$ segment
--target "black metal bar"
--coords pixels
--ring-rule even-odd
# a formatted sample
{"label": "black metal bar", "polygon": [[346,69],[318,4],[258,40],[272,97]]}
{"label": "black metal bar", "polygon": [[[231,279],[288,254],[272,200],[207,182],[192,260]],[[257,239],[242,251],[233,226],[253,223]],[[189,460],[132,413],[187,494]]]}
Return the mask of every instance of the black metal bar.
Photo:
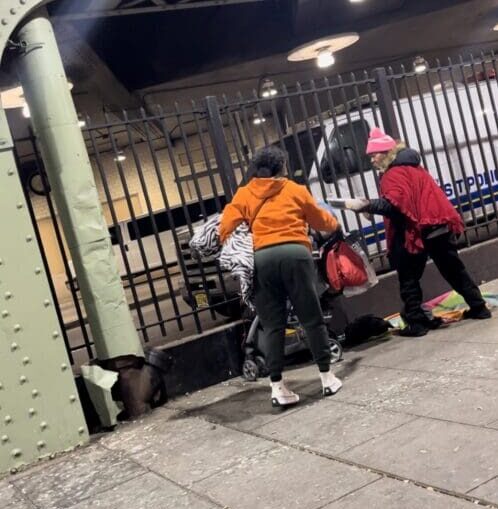
{"label": "black metal bar", "polygon": [[[187,269],[182,254],[182,252],[172,213],[166,188],[157,156],[152,146],[151,151],[154,162],[154,167],[158,181],[161,195],[167,215],[169,227],[172,234],[177,254],[178,263],[180,267],[183,277],[187,278]],[[179,174],[174,155],[173,148],[171,144],[171,140],[163,118],[160,122],[160,127],[166,142],[168,154],[175,178],[178,178]],[[178,183],[178,190],[186,220],[190,219],[187,215],[188,210],[185,205],[185,201],[182,188],[180,183]],[[202,327],[199,318],[199,314],[196,308],[193,314],[197,331],[202,333]],[[194,302],[194,298],[190,286],[186,280],[186,288],[188,297],[190,302]],[[160,108],[158,108],[160,113]]]}
{"label": "black metal bar", "polygon": [[[479,180],[477,170],[477,166],[473,151],[466,120],[464,114],[459,92],[458,92],[453,71],[453,66],[450,70],[451,80],[457,103],[462,125],[471,163],[471,168],[475,182],[477,188],[481,206],[486,222],[488,219],[488,215],[481,186]],[[464,85],[474,127],[482,161],[487,174],[489,170],[476,116],[472,102],[471,94],[466,79]],[[476,83],[481,104],[481,110],[486,117],[478,83]],[[460,60],[460,68],[462,76],[465,76],[463,60]],[[468,196],[470,207],[474,208],[472,197],[470,193]],[[474,75],[476,75],[474,66],[472,66]],[[488,129],[488,137],[491,138],[491,134]],[[452,66],[450,58],[448,63]],[[466,171],[464,175],[466,179]],[[469,185],[469,190],[471,189]]]}
{"label": "black metal bar", "polygon": [[[217,184],[214,177],[214,172],[211,164],[209,155],[204,138],[204,134],[199,119],[199,114],[193,113],[194,120],[200,143],[201,149],[206,166],[206,171],[211,187],[215,201],[216,205],[218,211],[221,212],[222,208],[218,192]],[[196,111],[196,106],[195,101],[191,101],[193,111]],[[199,178],[199,174],[197,171],[197,175]]]}
{"label": "black metal bar", "polygon": [[[342,173],[345,177],[348,188],[349,194],[352,198],[355,195],[345,157],[344,146],[340,135],[339,134],[339,124],[336,111],[336,106],[332,94],[332,89],[338,87],[330,87],[327,91],[327,101],[329,109],[332,115],[334,130],[337,134],[337,138],[340,157],[340,164]],[[363,236],[361,222],[358,216],[356,217],[357,228],[361,231]],[[324,79],[325,86],[329,85],[328,77]]]}
{"label": "black metal bar", "polygon": [[[200,207],[202,216],[207,220],[207,211],[206,211],[202,193],[196,171],[195,162],[192,155],[190,146],[189,141],[189,137],[186,132],[184,123],[183,116],[180,112],[179,108],[178,103],[175,103],[175,109],[177,112],[177,121],[180,132],[185,149],[185,153],[190,171],[191,172],[192,180],[197,197],[198,202]],[[220,177],[222,174],[222,168],[220,168]]]}
{"label": "black metal bar", "polygon": [[[174,291],[168,268],[168,263],[165,255],[156,221],[154,212],[143,170],[134,142],[132,133],[128,123],[126,126],[130,148],[133,155],[135,166],[146,205],[147,211],[151,222],[153,233],[163,270],[175,314],[176,317],[180,312],[174,295]],[[150,148],[152,144],[150,137],[150,130],[148,124],[144,121],[145,134]],[[177,319],[177,324],[180,330],[183,330],[183,325],[181,319]],[[125,122],[129,119],[126,111],[123,111],[123,118]],[[145,111],[141,108],[141,113],[145,118]],[[154,163],[155,163],[153,155],[151,154]]]}
{"label": "black metal bar", "polygon": [[[318,116],[319,124],[323,142],[325,146],[325,155],[333,176],[333,184],[337,197],[341,196],[338,180],[334,163],[330,148],[330,144],[329,142],[330,138],[333,133],[333,125],[330,133],[328,135],[324,122],[324,116],[322,112],[319,99],[314,80],[310,80],[311,91],[315,90],[313,97],[315,111]],[[345,211],[341,210],[342,223],[347,231],[349,228],[347,218]],[[321,180],[323,180],[323,176],[321,174],[320,167],[318,167],[317,172]]]}
{"label": "black metal bar", "polygon": [[[314,141],[313,134],[308,121],[309,116],[305,101],[302,94],[299,99],[300,107],[302,115],[304,119],[308,141],[310,145],[313,156],[313,160],[316,168],[318,180],[319,182],[323,200],[326,200],[327,196],[327,192],[325,188],[325,184],[322,177],[320,170],[320,162],[317,155],[317,149],[316,145]],[[297,81],[296,86],[298,92],[302,92],[301,84]],[[307,168],[303,167],[303,171],[307,174]],[[325,145],[328,145],[327,140],[325,140]],[[317,114],[321,117],[321,111]],[[309,185],[309,175],[307,178]]]}
{"label": "black metal bar", "polygon": [[[204,221],[207,221],[207,213],[203,199],[202,194],[196,174],[195,165],[191,152],[190,147],[184,125],[183,116],[180,112],[178,103],[175,103],[175,109],[177,112],[177,120],[185,149],[187,160],[193,179],[194,186],[197,196],[197,200],[199,204]],[[197,260],[198,267],[202,275],[203,285],[207,295],[210,296],[209,287],[205,274],[203,263],[201,260]],[[212,309],[211,312],[212,318],[214,319],[217,317]],[[224,173],[220,166],[220,176]],[[221,126],[221,116],[218,120]],[[216,147],[213,147],[216,154]],[[218,111],[218,118],[219,116],[219,109]],[[231,157],[230,159],[230,165],[231,163]],[[228,155],[230,157],[229,152]]]}
{"label": "black metal bar", "polygon": [[[228,126],[230,130],[231,137],[238,163],[238,167],[240,167],[241,173],[241,183],[247,183],[247,173],[246,169],[249,165],[249,161],[247,155],[246,148],[243,144],[241,137],[240,129],[238,129],[237,123],[232,112],[229,110],[227,97],[224,94],[223,98],[224,104],[224,109],[227,119]],[[240,140],[240,146],[238,145]]]}
{"label": "black metal bar", "polygon": [[194,9],[204,9],[212,7],[218,8],[226,6],[236,6],[251,3],[259,3],[265,0],[204,0],[194,1],[187,3],[182,3],[172,4],[166,3],[159,5],[126,8],[126,6],[115,9],[108,9],[102,8],[94,10],[87,10],[76,12],[72,12],[56,14],[53,17],[60,20],[70,21],[126,16],[131,16],[151,14],[156,15],[159,13],[170,11],[178,11]]}
{"label": "black metal bar", "polygon": [[[427,168],[428,166],[421,134],[420,130],[416,116],[412,98],[410,90],[408,84],[408,79],[409,75],[406,73],[403,64],[401,67],[403,73],[402,82],[405,88],[406,99],[408,103],[413,124],[414,127],[420,154],[422,159],[423,165]],[[409,139],[404,141],[409,142]]]}
{"label": "black metal bar", "polygon": [[[215,196],[217,200],[217,206],[218,212],[221,212],[221,204],[219,200],[215,183],[212,175],[210,162],[207,150],[203,140],[202,131],[197,114],[198,113],[193,113],[195,119],[195,123],[197,131],[201,146],[201,148],[208,172],[210,175],[210,182]],[[226,300],[228,296],[222,272],[216,260],[215,265],[216,271],[222,292]],[[204,206],[203,201],[203,197],[199,195],[198,197],[202,208]],[[196,105],[194,101],[192,101],[192,108],[194,112],[196,108]],[[204,220],[208,220],[207,213],[204,208]]]}
{"label": "black metal bar", "polygon": [[247,115],[247,111],[248,105],[243,99],[241,94],[239,91],[238,95],[240,98],[240,102],[239,107],[241,108],[242,116],[242,121],[239,116],[235,117],[240,121],[240,127],[242,128],[244,137],[245,137],[247,142],[248,142],[251,155],[254,155],[256,151],[256,147],[253,138],[252,134],[251,125]]}
{"label": "black metal bar", "polygon": [[[428,134],[432,153],[434,157],[436,168],[437,173],[440,183],[444,182],[440,163],[436,145],[434,140],[433,131],[427,109],[426,103],[422,91],[420,83],[420,75],[416,74],[415,78],[417,89],[418,94],[422,108],[423,113],[425,122],[425,127]],[[430,87],[431,85],[430,77],[429,73],[426,73],[426,77]],[[438,107],[437,103],[434,103],[434,108]]]}
{"label": "black metal bar", "polygon": [[[303,173],[305,183],[309,189],[309,183],[308,174],[306,170],[306,166],[301,147],[297,130],[294,116],[291,103],[288,97],[285,97],[284,102],[286,110],[287,116],[287,123],[290,124],[293,139],[296,149],[298,156],[299,164]],[[287,88],[284,84],[283,88],[284,96],[287,96]],[[292,180],[294,177],[290,168],[289,167],[289,173]]]}
{"label": "black metal bar", "polygon": [[[221,303],[216,304],[208,306],[202,308],[202,311],[213,311],[218,307],[223,304],[227,304],[231,303],[240,302],[240,297],[237,296]],[[162,322],[156,322],[149,324],[145,325],[144,328],[146,329],[158,326]],[[192,311],[191,312],[183,313],[179,315],[182,319],[193,315],[196,312]],[[167,323],[167,322],[175,320],[177,318],[166,319],[163,323]],[[141,330],[140,328],[136,330]]]}
{"label": "black metal bar", "polygon": [[[116,212],[113,201],[112,194],[109,187],[104,167],[98,150],[95,144],[94,132],[90,125],[90,118],[87,117],[87,124],[91,142],[94,147],[94,156],[97,168],[102,182],[103,188],[109,208],[113,225],[117,234],[117,240],[124,265],[128,282],[137,313],[138,319],[141,326],[145,325],[144,317],[141,308],[139,299],[129,261],[125,245],[122,237]],[[145,330],[143,338],[146,343],[149,340],[148,335]]]}
{"label": "black metal bar", "polygon": [[377,68],[373,70],[373,75],[376,82],[376,87],[377,99],[385,132],[396,139],[400,138],[399,130],[393,105],[393,101],[387,79],[386,68]]}
{"label": "black metal bar", "polygon": [[[202,326],[198,314],[199,310],[190,287],[189,276],[187,267],[183,258],[183,254],[180,245],[180,250],[178,251],[178,255],[183,274],[190,301],[197,312],[194,316],[198,332],[202,332]],[[165,124],[164,117],[160,117],[160,124],[166,140],[167,149],[171,165],[175,179],[179,179],[179,171],[172,142]],[[178,186],[178,191],[184,215],[190,235],[192,235],[194,230],[192,222],[182,186]],[[201,262],[198,262],[198,266],[204,288],[209,299],[210,295],[205,274],[204,268]],[[182,113],[178,111],[177,115],[182,115]],[[212,312],[212,317],[215,317],[214,312]],[[162,112],[160,105],[158,110]]]}
{"label": "black metal bar", "polygon": [[[362,165],[362,159],[360,155],[360,151],[358,142],[354,131],[349,102],[346,95],[344,83],[341,75],[338,75],[338,82],[341,86],[340,91],[340,95],[345,108],[346,121],[353,141],[355,158],[357,163],[362,187],[366,197],[369,198],[369,193],[367,184],[364,175]],[[363,229],[359,215],[356,215],[359,230],[363,240],[366,241]],[[380,242],[377,247],[380,251]],[[351,178],[351,177],[348,170],[348,177]],[[372,224],[375,222],[372,218]]]}
{"label": "black metal bar", "polygon": [[91,349],[91,341],[87,330],[84,326],[84,315],[78,298],[78,294],[70,267],[57,215],[53,202],[50,196],[50,186],[45,173],[41,170],[43,166],[35,141],[33,133],[31,131],[32,139],[32,144],[34,151],[35,160],[40,172],[42,183],[46,197],[49,210],[56,237],[57,243],[64,267],[73,302],[81,328],[84,341],[87,346],[87,352],[90,359],[93,358],[93,352]]}
{"label": "black metal bar", "polygon": [[279,111],[278,113],[275,99],[270,100],[270,107],[273,121],[277,135],[278,141],[282,151],[287,152],[287,150],[284,139],[285,136],[282,130],[282,126],[281,125]]}
{"label": "black metal bar", "polygon": [[[490,113],[492,113],[496,118],[496,106],[494,101],[494,97],[491,91],[488,73],[487,73],[483,59],[482,64],[483,72],[492,104],[493,108],[493,112],[486,110],[483,93],[480,85],[477,79],[476,62],[471,54],[471,66],[476,82],[476,87],[481,110],[483,116],[487,135],[493,160],[494,167],[498,169],[498,160],[496,150],[494,145],[491,141],[493,137],[489,121]],[[482,159],[487,171],[489,171],[489,167],[487,161],[484,151],[481,138],[479,134],[478,125],[476,125],[476,133],[478,138]],[[463,68],[464,64],[462,58],[460,56],[460,64],[462,75],[464,72]],[[468,96],[470,94],[467,83],[465,83]],[[475,119],[475,113],[472,107],[474,117]]]}
{"label": "black metal bar", "polygon": [[[439,68],[438,73],[448,116],[450,123],[453,138],[461,170],[464,177],[465,188],[468,197],[470,197],[470,192],[466,177],[463,160],[458,139],[456,132],[456,128],[451,109],[445,84],[440,70]],[[459,205],[460,213],[463,217],[464,213],[456,184],[455,176],[452,167],[451,169],[451,175],[452,181],[455,191],[455,195],[457,198],[457,202]],[[474,210],[471,206],[470,209],[474,225],[477,223]],[[437,67],[440,68],[440,63],[437,59]],[[450,160],[448,152],[447,154],[448,160]]]}
{"label": "black metal bar", "polygon": [[256,107],[257,114],[261,121],[259,125],[261,133],[263,138],[264,144],[266,146],[270,145],[270,141],[265,127],[266,121],[266,116],[263,114],[261,106],[261,100],[259,100],[257,92],[253,90],[254,103]]}
{"label": "black metal bar", "polygon": [[[359,90],[354,73],[351,73],[351,82],[356,102],[364,136],[367,140],[369,136],[369,132],[367,128],[367,123],[364,116]],[[358,154],[360,174],[366,197],[370,199],[370,192],[364,175],[363,166],[362,154]],[[370,220],[373,231],[376,245],[379,252],[381,251],[381,242],[375,218]],[[371,164],[369,170],[373,174],[376,185],[378,185],[378,176],[376,171]]]}
{"label": "black metal bar", "polygon": [[[140,232],[138,225],[137,219],[128,186],[124,170],[122,163],[119,159],[119,151],[117,147],[113,132],[109,128],[109,137],[115,156],[115,160],[116,166],[128,209],[130,214],[131,222],[136,239],[141,258],[145,271],[146,278],[153,302],[154,309],[159,321],[163,319],[161,310],[159,304],[147,257]],[[166,331],[163,324],[161,327],[161,334],[165,335]]]}
{"label": "black metal bar", "polygon": [[240,145],[246,166],[247,169],[249,169],[250,163],[250,155],[251,151],[247,144],[243,130],[243,126],[240,117],[240,108],[234,112],[229,111],[227,99],[225,95],[225,104],[226,110],[233,119],[237,133],[237,136],[240,142]]}
{"label": "black metal bar", "polygon": [[[498,130],[498,111],[496,101],[493,93],[489,75],[486,69],[486,60],[483,52],[481,55],[482,66],[485,77],[486,84],[492,107],[495,126]],[[498,212],[495,197],[496,195],[494,191],[490,176],[488,171],[487,176],[488,187],[495,216],[495,226],[498,227]],[[493,142],[494,136],[490,135],[488,141],[492,150],[493,162],[495,168],[498,168],[498,164],[495,147]],[[494,69],[496,76],[496,60],[492,51],[490,63]],[[498,83],[495,78],[495,88],[498,88]]]}
{"label": "black metal bar", "polygon": [[[28,209],[39,248],[47,279],[54,304],[57,316],[62,332],[63,338],[70,362],[73,366],[74,360],[59,302],[58,296],[53,282],[53,278],[47,258],[36,217],[34,209],[27,186],[23,186]],[[50,188],[45,179],[45,175],[42,169],[41,163],[37,149],[35,140],[30,127],[31,141],[35,154],[35,159],[40,176],[42,181],[42,185],[49,209],[61,256],[63,258],[64,268],[69,270],[66,254],[62,253],[63,247],[62,239],[50,196]],[[84,343],[89,359],[93,359],[93,353],[89,344],[88,335],[84,336]],[[19,162],[17,151],[14,147],[14,153],[17,163]],[[16,167],[21,168],[18,163]]]}
{"label": "black metal bar", "polygon": [[379,119],[377,109],[378,107],[376,103],[377,103],[377,99],[374,100],[372,88],[372,81],[367,71],[365,69],[364,74],[364,81],[366,81],[367,93],[371,107],[374,119],[375,125],[378,126],[379,124]]}
{"label": "black metal bar", "polygon": [[392,89],[394,92],[394,100],[398,112],[398,116],[400,120],[403,135],[402,139],[408,141],[408,134],[407,129],[405,123],[404,115],[402,114],[400,97],[398,89],[396,80],[398,79],[394,74],[392,67],[389,67],[389,72],[390,76],[389,77],[392,85]]}
{"label": "black metal bar", "polygon": [[231,156],[226,141],[218,102],[215,96],[208,96],[205,100],[206,104],[210,133],[215,156],[219,170],[221,180],[227,202],[231,200],[237,188],[237,184],[233,168]]}
{"label": "black metal bar", "polygon": [[[448,166],[451,181],[454,188],[456,190],[455,181],[455,176],[453,167],[451,159],[449,155],[449,149],[445,134],[445,130],[441,115],[440,109],[438,103],[435,92],[430,79],[429,73],[427,73],[427,77],[429,84],[429,89],[431,94],[432,100],[435,106],[435,110],[438,128],[441,135],[442,142],[445,155]],[[463,212],[461,201],[459,196],[455,191],[455,196],[457,203],[457,209],[462,216]],[[470,245],[470,241],[468,237],[467,231],[465,231],[464,234],[467,245]],[[438,74],[440,84],[443,86],[441,80],[441,76]],[[441,184],[445,184],[442,181]]]}

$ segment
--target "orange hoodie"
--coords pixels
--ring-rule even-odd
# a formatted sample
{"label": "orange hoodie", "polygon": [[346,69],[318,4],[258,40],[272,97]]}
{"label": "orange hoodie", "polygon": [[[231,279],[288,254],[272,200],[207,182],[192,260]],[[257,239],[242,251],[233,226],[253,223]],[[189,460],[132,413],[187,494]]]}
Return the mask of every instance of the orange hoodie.
{"label": "orange hoodie", "polygon": [[224,209],[219,230],[221,242],[225,242],[228,236],[244,221],[250,223],[253,219],[262,200],[267,199],[257,214],[252,226],[254,250],[273,245],[292,242],[303,244],[311,250],[311,245],[308,235],[308,223],[314,230],[325,231],[335,231],[338,226],[336,219],[330,214],[318,206],[315,200],[306,188],[285,178],[253,178],[248,185],[239,188],[232,200]]}

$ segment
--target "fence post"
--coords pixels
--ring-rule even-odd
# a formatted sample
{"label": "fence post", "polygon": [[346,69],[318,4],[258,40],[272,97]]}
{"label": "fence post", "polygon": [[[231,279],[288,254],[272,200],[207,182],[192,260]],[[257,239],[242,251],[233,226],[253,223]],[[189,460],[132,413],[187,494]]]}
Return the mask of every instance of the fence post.
{"label": "fence post", "polygon": [[238,186],[236,180],[230,153],[225,136],[218,102],[215,96],[208,96],[205,100],[206,104],[209,129],[215,157],[218,169],[227,203],[231,200]]}
{"label": "fence post", "polygon": [[376,82],[376,90],[377,100],[383,123],[385,132],[396,139],[400,139],[400,133],[395,113],[392,96],[387,79],[387,74],[385,68],[376,68],[373,72],[374,78]]}

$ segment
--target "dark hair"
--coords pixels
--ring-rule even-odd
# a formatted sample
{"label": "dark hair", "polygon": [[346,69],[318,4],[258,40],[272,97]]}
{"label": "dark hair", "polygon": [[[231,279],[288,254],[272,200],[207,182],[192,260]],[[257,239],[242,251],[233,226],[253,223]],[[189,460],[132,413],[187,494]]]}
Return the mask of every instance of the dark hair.
{"label": "dark hair", "polygon": [[254,155],[251,164],[251,173],[253,177],[266,178],[274,177],[282,173],[286,160],[286,153],[277,147],[275,146],[267,146],[258,150]]}

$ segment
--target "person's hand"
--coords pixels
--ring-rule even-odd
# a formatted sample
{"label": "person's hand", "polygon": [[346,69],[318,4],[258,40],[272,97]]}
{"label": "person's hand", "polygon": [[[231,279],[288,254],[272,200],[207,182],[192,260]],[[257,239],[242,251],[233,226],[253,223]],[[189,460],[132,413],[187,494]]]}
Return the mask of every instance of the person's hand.
{"label": "person's hand", "polygon": [[362,198],[352,198],[354,199],[349,199],[345,200],[345,208],[356,212],[362,212],[369,204],[369,200]]}

